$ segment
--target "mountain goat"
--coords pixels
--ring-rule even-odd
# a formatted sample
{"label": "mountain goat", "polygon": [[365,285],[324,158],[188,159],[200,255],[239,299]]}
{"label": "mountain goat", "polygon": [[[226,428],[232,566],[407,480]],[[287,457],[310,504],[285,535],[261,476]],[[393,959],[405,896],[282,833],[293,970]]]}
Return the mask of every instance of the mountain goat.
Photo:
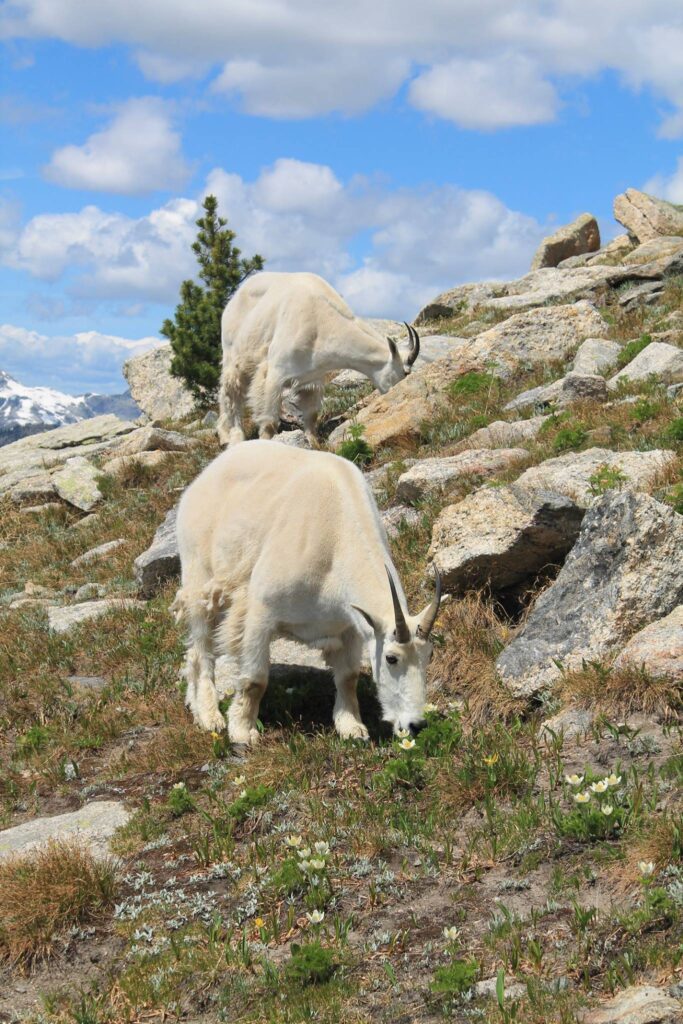
{"label": "mountain goat", "polygon": [[366,375],[382,393],[408,374],[419,353],[419,335],[409,326],[410,350],[404,363],[393,339],[385,338],[363,320],[356,317],[338,293],[323,278],[311,273],[287,273],[261,272],[245,280],[226,306],[221,323],[223,362],[219,396],[220,412],[217,428],[221,443],[228,444],[244,440],[244,406],[250,408],[261,438],[272,438],[279,420],[283,388],[291,387],[290,400],[300,411],[308,438],[315,446],[315,428],[322,400],[324,381],[327,374],[347,368],[355,369]]}
{"label": "mountain goat", "polygon": [[235,742],[253,744],[258,738],[256,724],[260,700],[268,683],[270,639],[280,634],[320,648],[335,677],[336,696],[333,718],[340,737],[368,738],[360,717],[356,688],[364,645],[371,643],[373,673],[384,718],[396,731],[415,728],[423,718],[426,667],[433,651],[429,636],[439,609],[441,589],[438,573],[435,596],[423,611],[412,617],[405,610],[405,599],[373,497],[360,471],[348,461],[326,452],[302,450],[255,440],[235,445],[217,457],[186,490],[178,507],[177,530],[183,577],[174,605],[177,615],[186,619],[190,634],[184,672],[187,682],[186,701],[197,723],[206,730],[221,731],[225,726],[214,683],[215,653],[230,653],[238,665],[238,678],[228,717],[229,738]]}

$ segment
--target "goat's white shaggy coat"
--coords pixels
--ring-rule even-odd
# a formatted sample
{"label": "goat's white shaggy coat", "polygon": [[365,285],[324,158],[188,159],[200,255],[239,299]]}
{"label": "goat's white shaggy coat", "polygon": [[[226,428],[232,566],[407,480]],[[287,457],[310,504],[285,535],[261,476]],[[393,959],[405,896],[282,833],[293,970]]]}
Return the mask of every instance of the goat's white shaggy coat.
{"label": "goat's white shaggy coat", "polygon": [[342,298],[323,278],[311,273],[287,273],[261,272],[248,278],[240,287],[227,305],[221,320],[223,360],[219,397],[220,413],[217,429],[221,443],[230,444],[244,440],[245,407],[250,408],[261,438],[272,438],[279,421],[283,388],[291,387],[290,400],[300,411],[308,439],[315,444],[315,428],[322,399],[325,376],[348,367],[364,373],[382,393],[405,377],[410,367],[410,359],[404,364],[395,344],[354,315]]}
{"label": "goat's white shaggy coat", "polygon": [[[234,742],[255,743],[258,707],[268,681],[270,640],[279,634],[320,647],[334,675],[337,693],[334,709],[335,727],[342,737],[368,737],[361,719],[355,690],[365,642],[373,641],[373,672],[385,718],[398,730],[418,724],[423,716],[426,668],[432,649],[428,636],[438,605],[438,597],[418,617],[407,616],[404,596],[372,495],[357,467],[333,454],[289,448],[260,441],[249,441],[233,446],[215,459],[185,491],[178,510],[177,529],[183,577],[174,607],[187,621],[190,633],[186,663],[187,703],[200,727],[217,732],[225,727],[214,684],[215,653],[231,652],[239,667],[237,690],[229,711],[229,736]],[[394,609],[387,571],[394,581],[399,612]],[[402,614],[405,638],[397,641]]]}

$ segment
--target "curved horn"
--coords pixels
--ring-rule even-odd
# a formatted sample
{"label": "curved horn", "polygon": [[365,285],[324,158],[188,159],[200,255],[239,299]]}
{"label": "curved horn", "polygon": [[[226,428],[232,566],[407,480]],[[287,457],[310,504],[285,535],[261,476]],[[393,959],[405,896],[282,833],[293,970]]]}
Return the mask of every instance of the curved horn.
{"label": "curved horn", "polygon": [[406,361],[406,366],[411,367],[419,356],[420,348],[420,338],[415,328],[404,322],[404,324],[408,331],[410,342],[410,349]]}
{"label": "curved horn", "polygon": [[418,625],[417,634],[423,639],[427,639],[434,625],[438,613],[441,600],[442,590],[442,586],[441,577],[437,567],[434,564],[435,578],[435,592],[432,600],[425,610]]}
{"label": "curved horn", "polygon": [[388,577],[391,590],[395,621],[395,638],[398,643],[406,643],[410,641],[411,637],[410,631],[405,619],[393,578],[388,568],[385,566]]}

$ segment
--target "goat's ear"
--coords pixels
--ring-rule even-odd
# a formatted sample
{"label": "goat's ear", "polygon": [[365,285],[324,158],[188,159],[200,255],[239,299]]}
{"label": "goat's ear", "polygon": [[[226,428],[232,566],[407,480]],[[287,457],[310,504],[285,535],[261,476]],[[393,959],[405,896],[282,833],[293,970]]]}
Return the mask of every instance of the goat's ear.
{"label": "goat's ear", "polygon": [[375,633],[377,631],[377,627],[372,617],[366,612],[361,608],[355,605],[350,606],[360,613]]}
{"label": "goat's ear", "polygon": [[392,355],[394,357],[398,354],[398,350],[396,342],[392,337],[387,337],[388,344]]}

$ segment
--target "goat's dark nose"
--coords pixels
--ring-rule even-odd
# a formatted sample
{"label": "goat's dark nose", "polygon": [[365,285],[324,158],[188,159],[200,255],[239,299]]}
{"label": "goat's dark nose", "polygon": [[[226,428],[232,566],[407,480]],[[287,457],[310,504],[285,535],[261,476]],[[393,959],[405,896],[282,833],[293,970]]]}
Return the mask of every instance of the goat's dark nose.
{"label": "goat's dark nose", "polygon": [[412,737],[414,737],[418,735],[426,725],[426,722],[422,721],[418,723],[409,723],[409,730]]}

